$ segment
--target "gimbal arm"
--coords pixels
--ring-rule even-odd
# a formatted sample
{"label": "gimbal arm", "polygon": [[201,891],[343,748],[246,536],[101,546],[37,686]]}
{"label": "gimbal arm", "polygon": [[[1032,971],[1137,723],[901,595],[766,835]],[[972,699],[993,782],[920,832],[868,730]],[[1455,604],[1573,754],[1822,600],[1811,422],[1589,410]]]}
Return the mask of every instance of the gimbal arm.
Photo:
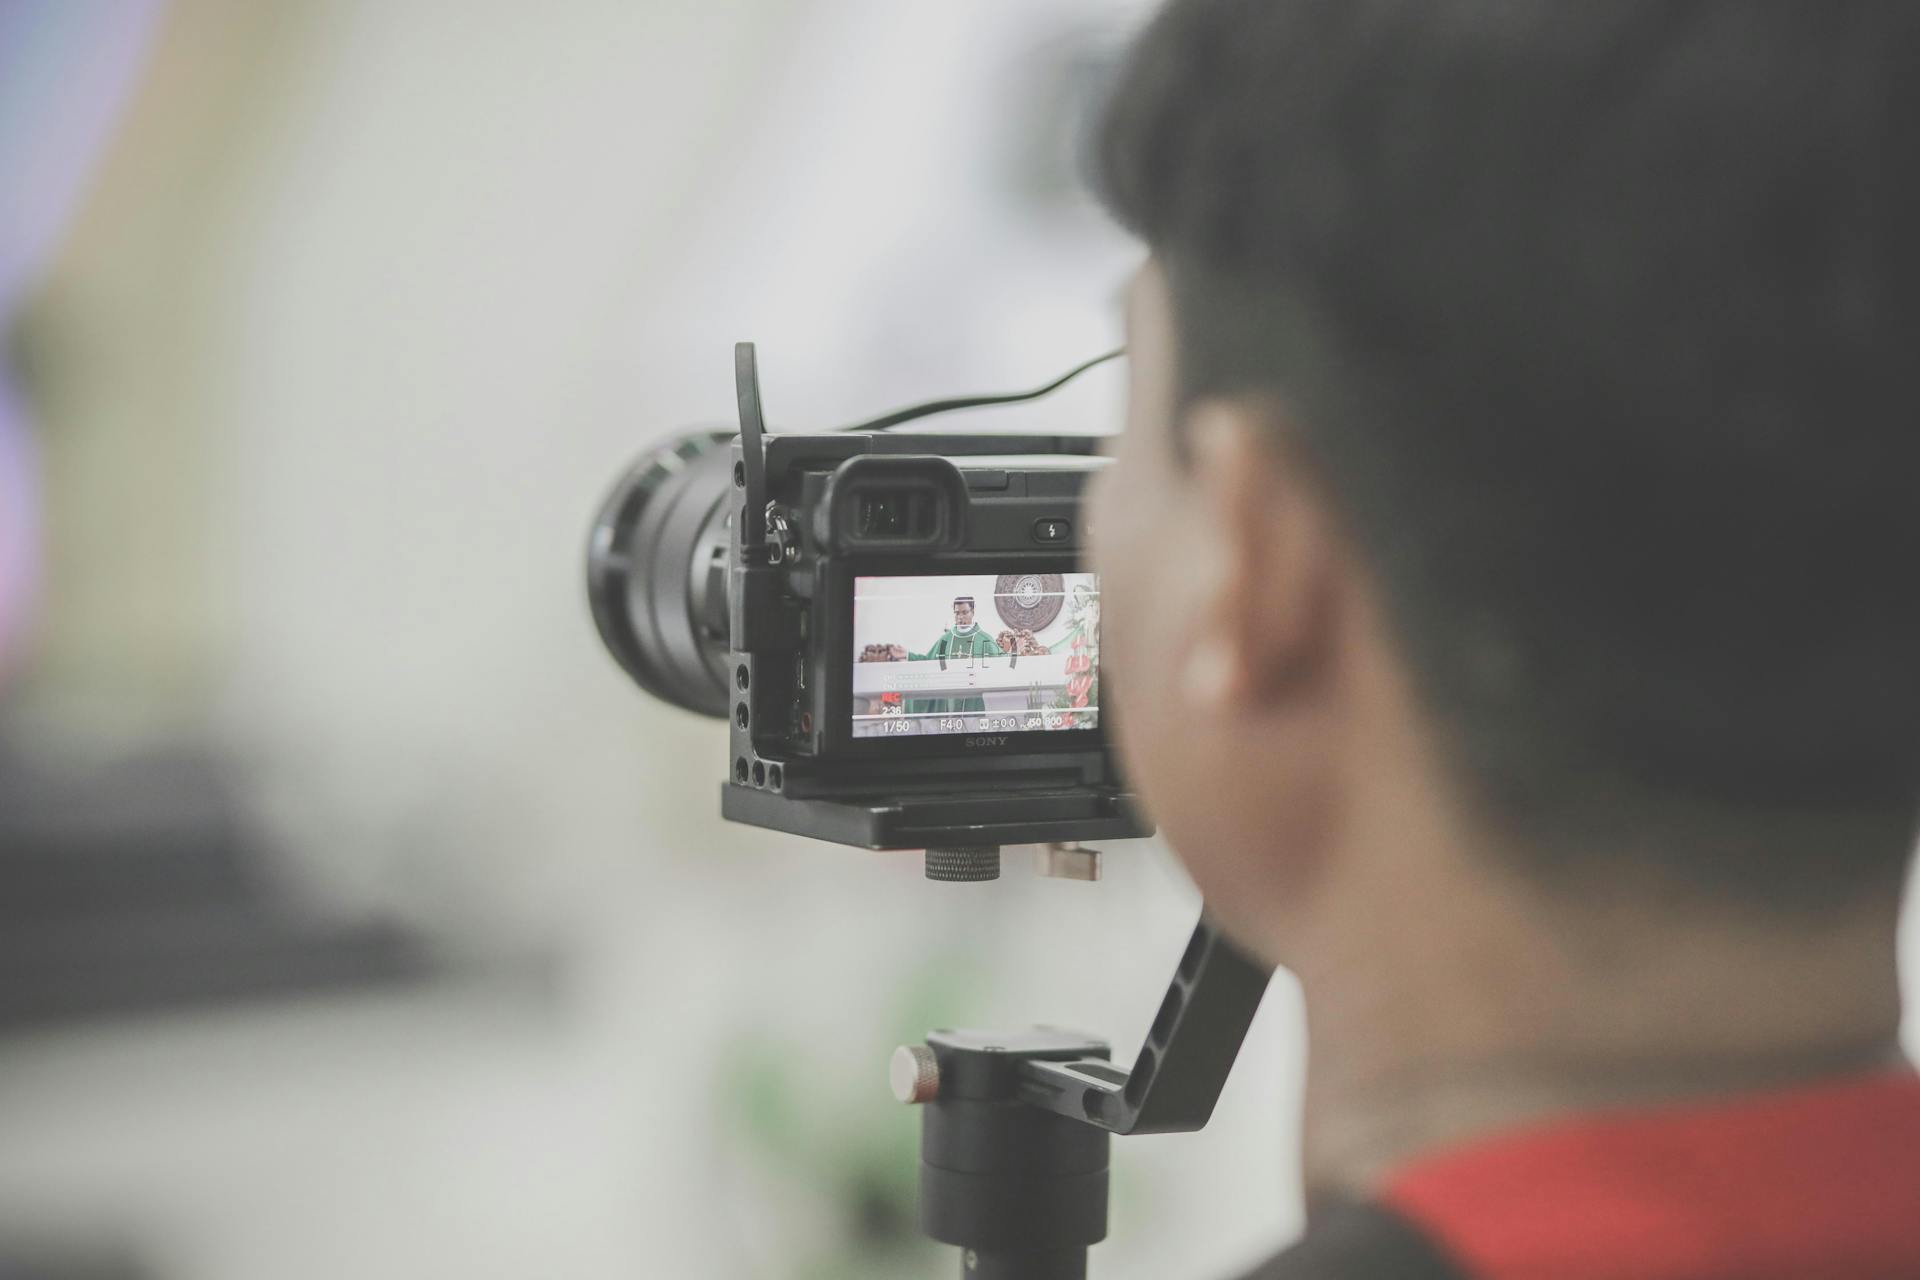
{"label": "gimbal arm", "polygon": [[1122,1074],[1104,1060],[1034,1058],[1022,1066],[1021,1098],[1032,1105],[1083,1120],[1116,1134],[1198,1131],[1207,1123],[1270,980],[1272,969],[1255,961],[1224,940],[1204,917],[1197,925],[1132,1069]]}

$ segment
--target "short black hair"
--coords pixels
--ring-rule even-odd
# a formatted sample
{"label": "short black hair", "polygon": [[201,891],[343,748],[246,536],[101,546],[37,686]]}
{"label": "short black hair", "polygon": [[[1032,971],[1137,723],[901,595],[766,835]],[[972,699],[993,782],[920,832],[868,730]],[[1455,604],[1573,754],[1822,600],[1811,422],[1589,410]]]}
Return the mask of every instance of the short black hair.
{"label": "short black hair", "polygon": [[1636,850],[1703,886],[1793,905],[1898,883],[1911,850],[1920,768],[1920,9],[1898,0],[1172,0],[1132,47],[1094,137],[1095,183],[1112,211],[1147,242],[1170,281],[1182,396],[1271,395],[1380,582],[1396,637],[1452,765],[1490,813],[1557,867],[1608,867],[1578,851]]}

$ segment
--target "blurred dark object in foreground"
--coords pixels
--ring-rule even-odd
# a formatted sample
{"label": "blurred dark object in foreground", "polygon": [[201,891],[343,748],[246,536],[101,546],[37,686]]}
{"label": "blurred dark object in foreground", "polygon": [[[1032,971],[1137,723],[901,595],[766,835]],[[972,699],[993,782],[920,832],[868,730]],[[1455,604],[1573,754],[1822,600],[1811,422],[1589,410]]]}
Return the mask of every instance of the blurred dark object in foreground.
{"label": "blurred dark object in foreground", "polygon": [[0,1034],[63,1020],[319,992],[421,979],[434,968],[423,940],[390,921],[347,917],[304,900],[268,872],[272,861],[236,818],[236,807],[215,766],[201,755],[174,752],[141,756],[103,767],[56,768],[0,743]]}
{"label": "blurred dark object in foreground", "polygon": [[15,1245],[0,1245],[0,1280],[146,1280],[152,1273],[121,1257],[95,1249],[62,1250],[52,1247],[22,1250]]}

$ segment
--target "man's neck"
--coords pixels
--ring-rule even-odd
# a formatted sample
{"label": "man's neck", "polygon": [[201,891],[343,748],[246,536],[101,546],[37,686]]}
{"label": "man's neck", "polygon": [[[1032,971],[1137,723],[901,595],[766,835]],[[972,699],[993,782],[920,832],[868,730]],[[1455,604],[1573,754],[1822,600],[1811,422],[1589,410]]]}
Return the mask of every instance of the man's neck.
{"label": "man's neck", "polygon": [[[1658,870],[1697,863],[1698,823],[1635,831],[1643,846],[1611,857],[1596,849],[1556,874],[1467,801],[1403,671],[1382,641],[1357,645],[1328,702],[1346,709],[1313,726],[1310,753],[1259,724],[1258,742],[1278,742],[1275,773],[1316,769],[1318,808],[1296,799],[1284,835],[1288,855],[1263,862],[1234,911],[1253,950],[1291,969],[1305,995],[1309,1040],[1303,1152],[1309,1197],[1367,1196],[1412,1159],[1485,1136],[1598,1109],[1654,1105],[1790,1085],[1897,1061],[1899,870],[1845,902],[1803,894],[1804,909],[1747,904]],[[1858,821],[1782,814],[1770,834],[1820,861],[1911,840],[1911,815],[1862,815]],[[1363,636],[1385,635],[1379,622],[1355,623]],[[1738,847],[1709,851],[1737,859]]]}
{"label": "man's neck", "polygon": [[1794,1084],[1898,1063],[1899,1002],[1893,949],[1897,904],[1876,903],[1809,921],[1693,920],[1690,927],[1623,915],[1596,927],[1591,902],[1555,921],[1551,906],[1506,902],[1476,920],[1381,922],[1383,927],[1300,974],[1307,999],[1310,1045],[1304,1156],[1309,1199],[1367,1196],[1409,1160],[1480,1137],[1592,1110],[1660,1104]]}

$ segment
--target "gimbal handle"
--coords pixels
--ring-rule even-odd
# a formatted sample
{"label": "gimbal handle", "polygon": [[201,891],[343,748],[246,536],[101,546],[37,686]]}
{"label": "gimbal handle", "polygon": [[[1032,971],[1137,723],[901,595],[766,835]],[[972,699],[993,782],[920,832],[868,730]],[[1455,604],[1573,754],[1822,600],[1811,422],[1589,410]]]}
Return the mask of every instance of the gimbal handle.
{"label": "gimbal handle", "polygon": [[1085,1280],[1087,1247],[1106,1237],[1109,1135],[1197,1130],[1207,1123],[1268,983],[1272,970],[1229,944],[1203,915],[1190,940],[1132,1070],[1114,1067],[1107,1042],[1056,1027],[1034,1027],[1011,1032],[940,1030],[894,1056],[893,1085],[902,1101],[924,1103],[919,1222],[928,1236],[963,1248],[963,1273],[970,1280]]}

